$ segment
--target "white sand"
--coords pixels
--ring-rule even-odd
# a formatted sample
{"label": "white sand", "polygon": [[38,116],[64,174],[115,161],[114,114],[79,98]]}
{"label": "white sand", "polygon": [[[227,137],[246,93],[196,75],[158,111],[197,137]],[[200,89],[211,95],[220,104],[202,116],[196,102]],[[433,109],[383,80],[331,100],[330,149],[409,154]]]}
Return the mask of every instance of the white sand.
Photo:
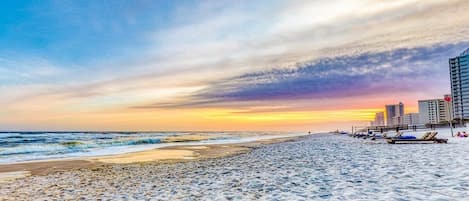
{"label": "white sand", "polygon": [[124,154],[112,156],[100,157],[94,158],[94,160],[105,163],[125,163],[146,162],[162,160],[166,160],[189,159],[196,159],[195,151],[185,150],[172,150],[156,149],[154,150],[144,151]]}
{"label": "white sand", "polygon": [[182,147],[185,149],[199,150],[203,149],[207,149],[209,147],[205,146],[193,146],[189,147]]}
{"label": "white sand", "polygon": [[15,171],[13,172],[6,172],[0,173],[0,183],[2,183],[14,180],[15,179],[25,177],[30,175],[30,172],[28,171]]}

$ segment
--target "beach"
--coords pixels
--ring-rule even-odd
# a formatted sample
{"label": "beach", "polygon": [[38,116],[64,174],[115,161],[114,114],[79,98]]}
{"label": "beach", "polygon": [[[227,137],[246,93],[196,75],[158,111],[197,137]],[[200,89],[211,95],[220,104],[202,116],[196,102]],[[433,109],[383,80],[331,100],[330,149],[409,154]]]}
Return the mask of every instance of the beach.
{"label": "beach", "polygon": [[[97,181],[105,178],[111,179],[110,182],[117,184],[123,184],[126,182],[118,180],[126,178],[119,176],[116,177],[114,170],[134,171],[143,178],[154,172],[149,170],[167,165],[174,165],[178,166],[191,161],[201,161],[232,156],[249,152],[251,149],[269,144],[284,142],[293,140],[299,137],[282,137],[272,138],[272,136],[265,139],[240,143],[209,144],[204,146],[192,145],[172,146],[144,151],[113,155],[109,155],[96,157],[87,157],[76,159],[65,159],[24,162],[0,165],[0,200],[13,200],[62,199],[80,199],[79,194],[70,193],[67,197],[65,188],[60,188],[58,192],[42,197],[40,192],[52,192],[50,187],[44,187],[45,184],[36,179],[43,178],[48,178],[46,182],[53,185],[61,181],[72,182],[70,187],[79,191],[83,190],[74,188],[78,180],[81,181],[89,179]],[[94,199],[100,197],[111,199],[129,199],[129,197],[125,198],[109,197],[104,194],[95,195],[87,193],[88,197],[82,197],[82,199]],[[20,186],[24,187],[28,186],[33,188],[23,191],[27,194],[17,192]],[[101,193],[106,190],[103,189],[95,191]],[[83,188],[92,187],[83,184]],[[34,192],[34,188],[39,191]],[[116,192],[107,192],[113,194]]]}
{"label": "beach", "polygon": [[[162,141],[167,142],[164,144],[158,144],[158,148],[150,149],[147,147],[141,147],[137,149],[133,147],[127,150],[127,152],[122,151],[115,154],[62,158],[55,158],[44,160],[34,160],[10,163],[0,163],[0,183],[7,183],[19,178],[35,175],[45,175],[58,172],[87,168],[95,169],[117,164],[128,164],[157,162],[160,163],[172,163],[193,160],[197,160],[222,157],[248,152],[251,148],[266,144],[282,142],[294,139],[305,134],[269,135],[261,135],[251,133],[244,134],[242,138],[234,137],[224,137],[223,140],[209,140],[220,136],[195,134],[165,137]],[[132,150],[143,150],[139,151],[132,152]]]}
{"label": "beach", "polygon": [[[187,160],[163,160],[154,162],[132,163],[102,163],[92,166],[45,173],[21,178],[2,184],[0,190],[0,200],[49,200],[53,199],[70,200],[82,199],[127,200],[464,200],[468,195],[469,158],[468,139],[451,138],[448,144],[436,144],[390,145],[383,141],[374,141],[352,138],[344,135],[322,134],[315,134],[296,138],[232,145],[213,145],[213,151],[204,147],[195,146],[191,148],[173,147],[167,149],[200,151],[205,149],[206,153],[199,152],[199,158]],[[225,152],[229,146],[238,150],[230,154]]]}

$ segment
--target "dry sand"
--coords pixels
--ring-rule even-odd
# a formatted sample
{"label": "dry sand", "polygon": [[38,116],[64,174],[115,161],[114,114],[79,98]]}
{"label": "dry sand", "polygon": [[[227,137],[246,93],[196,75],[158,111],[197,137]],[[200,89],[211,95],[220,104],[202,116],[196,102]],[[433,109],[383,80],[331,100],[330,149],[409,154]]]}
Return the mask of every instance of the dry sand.
{"label": "dry sand", "polygon": [[113,156],[98,157],[93,159],[99,162],[108,163],[127,163],[146,162],[162,160],[175,160],[192,159],[196,157],[196,153],[194,151],[186,150],[178,150],[174,149],[174,150],[155,149],[153,150],[139,152],[135,152]]}
{"label": "dry sand", "polygon": [[18,178],[27,177],[25,176],[29,176],[32,174],[28,171],[14,171],[12,172],[4,172],[0,173],[0,184],[6,182],[8,182],[14,180]]}

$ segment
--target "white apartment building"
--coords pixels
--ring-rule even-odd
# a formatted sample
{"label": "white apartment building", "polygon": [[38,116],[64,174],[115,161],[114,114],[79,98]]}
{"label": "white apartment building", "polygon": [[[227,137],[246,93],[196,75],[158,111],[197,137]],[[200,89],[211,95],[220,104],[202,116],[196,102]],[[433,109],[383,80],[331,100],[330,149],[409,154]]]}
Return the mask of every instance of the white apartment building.
{"label": "white apartment building", "polygon": [[419,113],[419,117],[420,123],[425,124],[437,124],[443,121],[448,121],[452,120],[452,115],[451,104],[446,102],[442,99],[430,99],[428,100],[420,100],[418,101]]}
{"label": "white apartment building", "polygon": [[419,113],[408,113],[404,115],[403,120],[403,124],[408,125],[416,125],[420,124],[420,117]]}

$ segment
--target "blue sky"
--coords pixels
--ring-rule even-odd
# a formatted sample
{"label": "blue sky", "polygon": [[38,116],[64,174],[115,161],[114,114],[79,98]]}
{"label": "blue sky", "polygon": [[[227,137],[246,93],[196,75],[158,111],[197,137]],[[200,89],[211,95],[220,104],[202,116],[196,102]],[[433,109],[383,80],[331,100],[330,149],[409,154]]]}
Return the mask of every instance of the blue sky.
{"label": "blue sky", "polygon": [[[164,28],[170,20],[170,12],[178,6],[170,1],[159,1],[152,4],[144,1],[137,1],[130,3],[126,1],[114,1],[110,2],[98,1],[10,1],[0,8],[1,15],[0,20],[0,41],[3,53],[17,54],[21,55],[26,54],[43,56],[58,62],[70,63],[94,61],[98,58],[122,54],[132,54],[128,49],[138,47],[145,48],[145,41],[141,40],[147,30],[155,31]],[[185,4],[185,1],[178,1],[178,4]]]}
{"label": "blue sky", "polygon": [[[0,123],[2,127],[16,129],[103,129],[113,126],[117,129],[179,129],[211,129],[206,121],[193,127],[195,119],[212,119],[222,113],[226,124],[218,129],[237,127],[257,129],[274,128],[280,122],[268,122],[288,116],[293,112],[301,112],[301,122],[281,124],[279,129],[300,129],[320,122],[316,117],[319,111],[332,110],[357,110],[358,117],[351,117],[336,123],[342,125],[367,122],[370,114],[390,102],[405,101],[410,111],[414,111],[417,99],[440,97],[449,92],[447,69],[447,59],[468,48],[469,21],[468,2],[460,0],[430,0],[425,2],[414,0],[381,1],[367,0],[344,0],[240,1],[13,1],[4,3],[0,10],[0,101],[5,109],[0,114],[0,118],[9,119]],[[172,116],[177,117],[190,112],[186,123],[165,122],[163,117]],[[123,120],[122,128],[100,118]],[[363,99],[369,100],[370,104],[361,104]],[[239,113],[256,115],[239,117]],[[78,126],[72,122],[83,121]]]}

